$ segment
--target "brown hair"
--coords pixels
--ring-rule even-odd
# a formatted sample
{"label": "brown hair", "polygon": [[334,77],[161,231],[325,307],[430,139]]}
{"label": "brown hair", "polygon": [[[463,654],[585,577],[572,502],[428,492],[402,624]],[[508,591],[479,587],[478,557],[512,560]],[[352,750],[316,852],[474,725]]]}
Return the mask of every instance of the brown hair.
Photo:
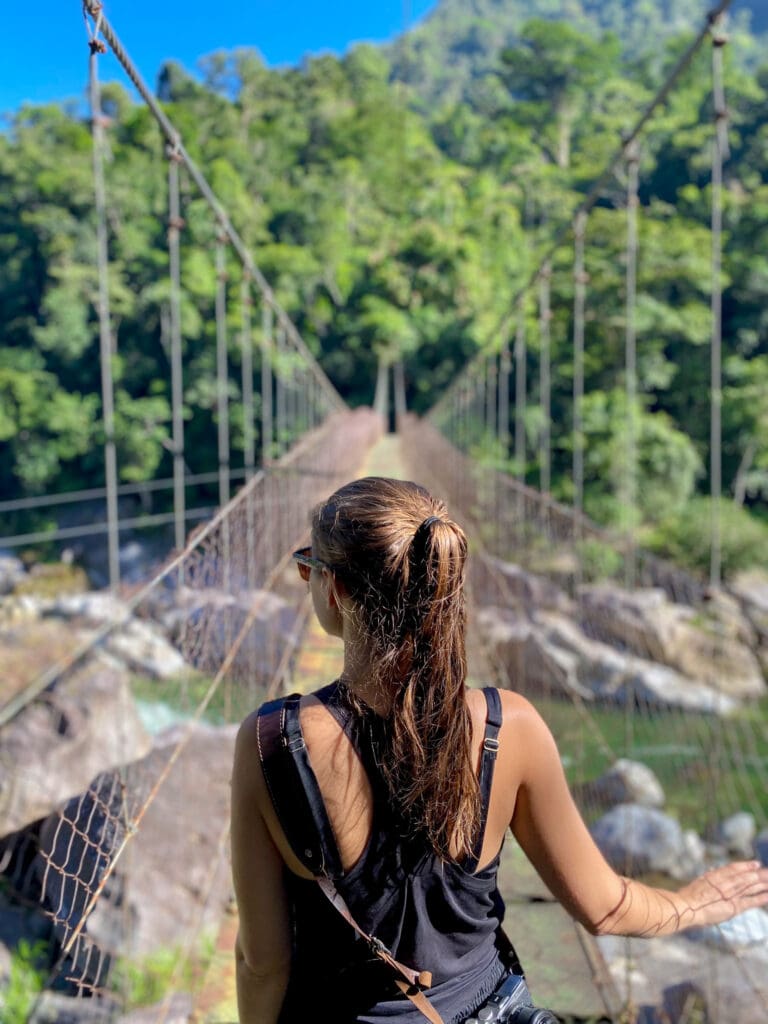
{"label": "brown hair", "polygon": [[465,698],[466,675],[464,573],[468,541],[462,529],[448,517],[445,505],[416,483],[370,476],[345,485],[315,509],[312,518],[313,548],[337,572],[351,599],[363,633],[368,640],[376,685],[386,694],[390,708],[386,743],[381,755],[381,766],[393,802],[410,828],[423,832],[441,859],[459,859],[471,853],[480,817],[479,789],[471,754],[471,721]]}

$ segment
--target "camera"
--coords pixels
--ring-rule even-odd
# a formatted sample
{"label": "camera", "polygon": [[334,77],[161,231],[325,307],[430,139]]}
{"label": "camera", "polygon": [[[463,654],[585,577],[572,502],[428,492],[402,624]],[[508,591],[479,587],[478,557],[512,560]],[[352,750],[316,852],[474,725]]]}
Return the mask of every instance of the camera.
{"label": "camera", "polygon": [[548,1010],[534,1007],[524,976],[509,974],[480,1009],[471,1017],[466,1020],[464,1024],[519,1024],[558,1024],[558,1018]]}

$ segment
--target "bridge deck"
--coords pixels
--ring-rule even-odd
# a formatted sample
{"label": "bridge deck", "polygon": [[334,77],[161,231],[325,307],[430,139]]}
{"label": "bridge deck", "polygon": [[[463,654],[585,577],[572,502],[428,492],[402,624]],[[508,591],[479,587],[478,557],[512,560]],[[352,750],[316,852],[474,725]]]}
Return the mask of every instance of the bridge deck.
{"label": "bridge deck", "polygon": [[[526,971],[532,993],[538,1004],[550,1007],[566,1021],[592,1021],[619,1019],[619,1001],[603,961],[592,938],[575,924],[548,892],[511,836],[505,844],[500,873],[500,888],[506,902],[508,930]],[[223,923],[208,978],[196,1005],[196,1019],[202,1024],[227,1024],[237,1021],[234,970],[232,951],[237,926],[236,917],[232,914]],[[308,692],[336,678],[341,671],[342,653],[339,640],[326,636],[313,616],[306,629],[299,654],[295,662],[290,689]],[[372,449],[361,468],[361,475],[403,476],[403,461],[398,437],[387,436]],[[485,667],[482,644],[471,644],[468,649],[470,682],[491,678]]]}

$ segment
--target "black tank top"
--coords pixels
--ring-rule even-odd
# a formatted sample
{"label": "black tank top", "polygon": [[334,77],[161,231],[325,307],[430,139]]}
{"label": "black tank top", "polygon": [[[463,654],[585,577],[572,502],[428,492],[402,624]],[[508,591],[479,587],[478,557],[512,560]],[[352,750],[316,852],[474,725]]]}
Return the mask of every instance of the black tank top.
{"label": "black tank top", "polygon": [[[434,980],[427,995],[447,1024],[457,1024],[478,1008],[507,971],[503,940],[498,933],[504,909],[497,887],[498,855],[478,872],[478,860],[483,842],[501,722],[501,704],[497,690],[486,687],[487,716],[480,773],[481,821],[471,857],[460,864],[441,862],[423,836],[409,834],[392,806],[376,759],[386,722],[373,712],[359,714],[351,709],[337,683],[314,693],[339,722],[361,760],[370,781],[373,797],[371,835],[358,861],[347,872],[343,870],[317,782],[301,736],[298,697],[287,699],[281,710],[285,745],[292,753],[312,818],[317,822],[317,850],[295,851],[308,868],[318,875],[318,857],[362,930],[384,942],[396,959],[416,969],[431,971]],[[345,1024],[423,1024],[424,1017],[395,987],[392,973],[368,948],[325,897],[316,882],[301,878],[286,869],[286,885],[290,900],[293,931],[293,957],[288,989],[279,1020],[283,1024],[298,1024],[319,1019]],[[276,809],[289,840],[298,804],[286,808],[284,800]]]}

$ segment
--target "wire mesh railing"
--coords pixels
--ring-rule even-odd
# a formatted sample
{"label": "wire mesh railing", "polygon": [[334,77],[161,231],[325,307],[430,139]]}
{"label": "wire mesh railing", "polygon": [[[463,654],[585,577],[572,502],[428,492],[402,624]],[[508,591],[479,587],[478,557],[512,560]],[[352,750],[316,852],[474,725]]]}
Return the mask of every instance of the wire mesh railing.
{"label": "wire mesh railing", "polygon": [[[46,978],[35,1012],[47,1019],[81,1018],[113,1020],[146,1002],[153,1006],[149,1019],[163,1020],[192,994],[230,894],[226,840],[229,779],[236,723],[285,682],[299,641],[307,592],[290,564],[290,552],[307,537],[310,508],[355,473],[381,428],[381,418],[368,411],[337,413],[267,470],[258,473],[131,601],[110,600],[77,608],[65,626],[73,635],[73,650],[0,708],[0,916],[16,924],[16,950],[36,941],[35,966]],[[139,642],[159,645],[142,670],[137,660]]]}
{"label": "wire mesh railing", "polygon": [[[443,497],[469,531],[473,621],[498,685],[524,693],[540,709],[556,737],[571,785],[586,819],[608,859],[622,872],[675,886],[721,860],[768,854],[768,699],[763,673],[768,640],[765,620],[746,602],[638,549],[632,549],[633,576],[628,584],[626,537],[605,530],[506,473],[482,465],[447,440],[432,424],[403,420],[403,446],[411,474]],[[638,1020],[642,1002],[662,1006],[665,992],[683,981],[695,984],[713,1022],[765,1020],[768,1009],[765,953],[768,915],[758,910],[742,916],[736,926],[725,925],[688,938],[603,941],[629,1020]],[[689,1012],[673,1018],[688,1024],[703,1018],[698,995]],[[645,987],[637,985],[637,971],[645,978]]]}

